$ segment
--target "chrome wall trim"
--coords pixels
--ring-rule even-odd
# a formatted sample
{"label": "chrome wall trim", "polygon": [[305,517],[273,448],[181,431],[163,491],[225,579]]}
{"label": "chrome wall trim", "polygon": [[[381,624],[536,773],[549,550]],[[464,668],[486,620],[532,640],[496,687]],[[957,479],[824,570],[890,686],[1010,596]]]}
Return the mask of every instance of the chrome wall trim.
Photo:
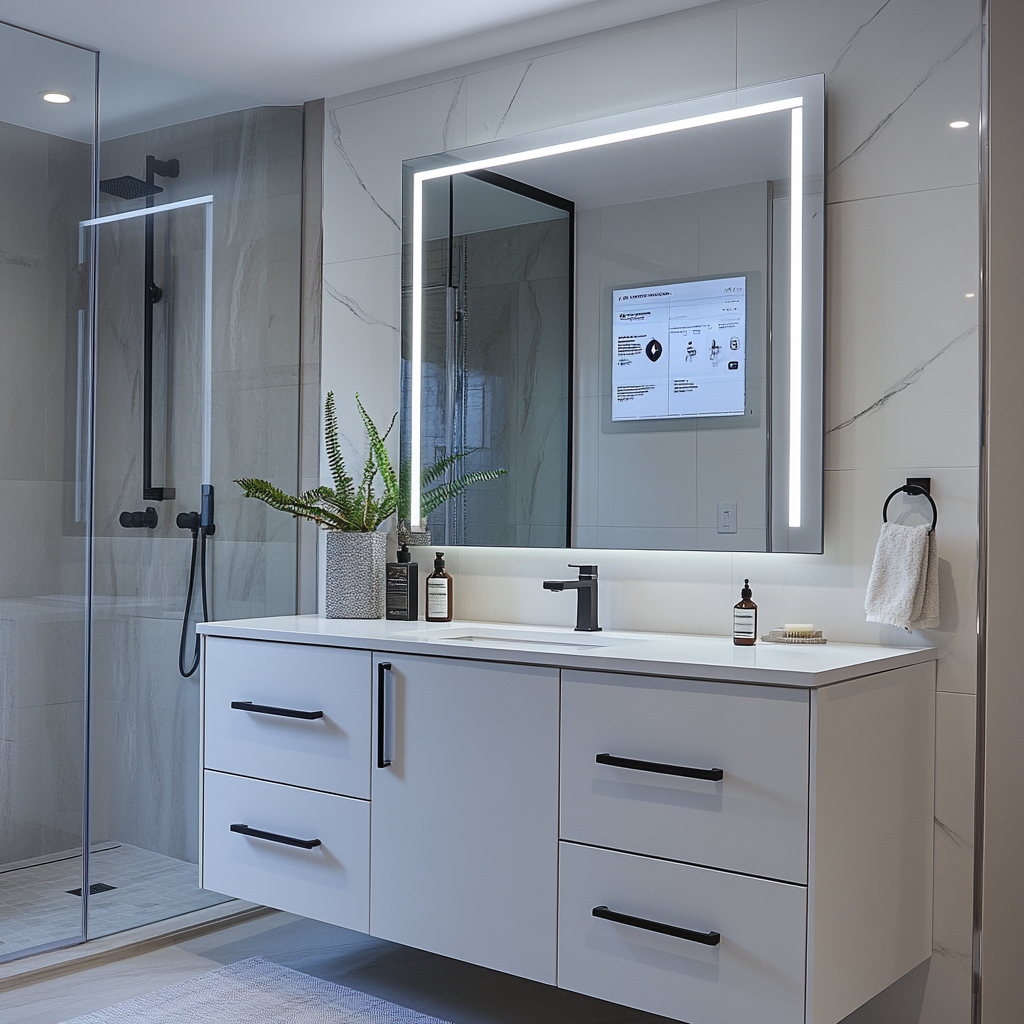
{"label": "chrome wall trim", "polygon": [[989,353],[988,312],[990,185],[989,113],[990,103],[989,48],[989,0],[980,0],[981,33],[981,87],[979,121],[979,285],[978,290],[979,336],[979,464],[978,489],[977,665],[974,856],[972,943],[972,983],[971,1014],[972,1024],[982,1024],[983,947],[984,840],[986,726],[987,618],[988,502],[988,420],[989,400],[988,377]]}

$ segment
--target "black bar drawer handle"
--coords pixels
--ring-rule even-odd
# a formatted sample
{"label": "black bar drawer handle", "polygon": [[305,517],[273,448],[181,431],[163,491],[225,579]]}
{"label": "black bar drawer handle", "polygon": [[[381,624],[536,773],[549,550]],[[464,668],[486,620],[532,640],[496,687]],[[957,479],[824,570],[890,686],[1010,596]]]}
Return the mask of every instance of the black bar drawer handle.
{"label": "black bar drawer handle", "polygon": [[306,711],[256,704],[250,701],[231,701],[231,708],[250,712],[308,720],[324,718],[324,712],[320,710],[314,711]]}
{"label": "black bar drawer handle", "polygon": [[380,662],[378,666],[378,674],[377,743],[377,767],[381,769],[391,766],[392,760],[387,756],[386,745],[387,732],[386,727],[386,672],[391,670],[391,663]]}
{"label": "black bar drawer handle", "polygon": [[606,906],[593,907],[592,916],[607,920],[712,946],[720,945],[721,935],[717,932],[700,932],[689,929],[636,917],[613,911]]}
{"label": "black bar drawer handle", "polygon": [[724,777],[724,770],[720,768],[707,769],[673,765],[614,756],[608,753],[596,754],[596,763],[629,769],[715,781],[721,781]]}
{"label": "black bar drawer handle", "polygon": [[321,839],[306,840],[275,833],[252,828],[245,824],[233,824],[229,826],[232,832],[281,844],[306,849],[312,849],[321,845]]}

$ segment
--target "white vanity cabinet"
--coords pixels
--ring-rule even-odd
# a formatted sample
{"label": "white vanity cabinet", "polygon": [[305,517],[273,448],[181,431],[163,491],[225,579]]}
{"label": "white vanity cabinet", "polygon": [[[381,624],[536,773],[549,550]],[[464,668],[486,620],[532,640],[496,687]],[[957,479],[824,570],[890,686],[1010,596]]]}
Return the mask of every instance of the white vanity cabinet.
{"label": "white vanity cabinet", "polygon": [[374,712],[385,718],[386,767],[374,767],[372,781],[370,934],[549,984],[555,984],[558,850],[558,669],[446,658],[376,654],[375,661],[385,691]]}
{"label": "white vanity cabinet", "polygon": [[727,639],[608,635],[584,646],[567,637],[486,639],[486,627],[327,620],[310,616],[204,624],[202,883],[205,887],[455,958],[695,1024],[836,1024],[931,953],[934,706],[934,651],[837,645],[813,649],[733,648]]}

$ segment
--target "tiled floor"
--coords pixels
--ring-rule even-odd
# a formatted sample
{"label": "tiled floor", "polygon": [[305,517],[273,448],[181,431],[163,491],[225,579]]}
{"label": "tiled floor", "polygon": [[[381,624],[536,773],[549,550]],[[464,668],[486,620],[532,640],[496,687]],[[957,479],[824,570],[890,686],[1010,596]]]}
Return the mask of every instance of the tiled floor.
{"label": "tiled floor", "polygon": [[319,978],[337,982],[457,1024],[669,1024],[665,1019],[338,928],[279,913],[258,920],[236,925],[181,944],[0,993],[0,1024],[55,1024],[249,957],[258,955]]}
{"label": "tiled floor", "polygon": [[[93,849],[90,858],[90,881],[115,887],[89,897],[89,937],[95,938],[224,902],[226,896],[199,889],[197,865],[124,844],[108,843]],[[82,863],[80,854],[58,855],[54,860],[17,867],[0,866],[0,955],[81,934],[82,899],[67,892],[82,886]]]}
{"label": "tiled floor", "polygon": [[[672,1024],[668,1019],[620,1006],[283,913],[273,913],[259,919],[229,926],[183,943],[0,992],[0,1024],[56,1024],[256,955],[319,978],[342,984],[456,1024]],[[904,999],[887,989],[841,1024],[911,1024]],[[907,976],[923,992],[929,966],[927,961]]]}

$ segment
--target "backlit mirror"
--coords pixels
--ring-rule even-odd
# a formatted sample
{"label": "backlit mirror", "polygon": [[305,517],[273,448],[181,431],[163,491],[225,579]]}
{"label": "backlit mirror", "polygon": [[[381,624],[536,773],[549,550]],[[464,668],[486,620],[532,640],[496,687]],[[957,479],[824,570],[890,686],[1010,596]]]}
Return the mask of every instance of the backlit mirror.
{"label": "backlit mirror", "polygon": [[822,550],[822,383],[824,175],[823,77],[815,76],[647,109],[408,161],[404,164],[402,473],[409,488],[405,517],[431,534],[431,543],[504,546],[818,552]]}

